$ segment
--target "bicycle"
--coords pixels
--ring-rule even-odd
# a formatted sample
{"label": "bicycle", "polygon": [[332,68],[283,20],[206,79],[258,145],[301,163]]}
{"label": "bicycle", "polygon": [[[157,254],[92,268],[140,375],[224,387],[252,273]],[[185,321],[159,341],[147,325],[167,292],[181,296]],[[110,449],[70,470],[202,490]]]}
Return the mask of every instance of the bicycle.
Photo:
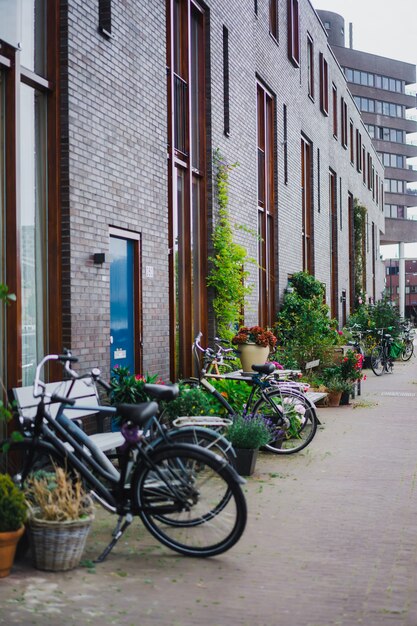
{"label": "bicycle", "polygon": [[402,324],[402,334],[401,341],[403,345],[402,350],[400,356],[403,361],[407,361],[410,360],[414,353],[414,343],[413,343],[415,332],[410,323],[408,319],[407,321]]}
{"label": "bicycle", "polygon": [[371,355],[371,368],[375,375],[379,376],[384,373],[392,373],[394,365],[394,361],[391,355],[391,347],[393,343],[393,339],[391,334],[385,333],[385,329],[375,329],[375,332],[380,336],[379,345],[373,348]]}
{"label": "bicycle", "polygon": [[[271,363],[253,366],[255,373],[250,376],[226,374],[222,377],[245,381],[251,386],[251,391],[241,413],[242,417],[257,416],[262,416],[272,422],[274,430],[273,439],[264,447],[268,450],[277,454],[291,454],[299,451],[309,445],[316,433],[318,425],[318,420],[314,405],[306,397],[301,389],[301,384],[295,381],[280,381],[275,378],[275,366]],[[205,365],[213,355],[214,350],[201,347],[201,331],[193,342],[193,350],[199,373],[198,377],[190,378],[182,381],[193,386],[200,386],[216,398],[232,420],[239,415],[220,392],[211,384]],[[203,367],[200,367],[200,354],[203,354]]]}
{"label": "bicycle", "polygon": [[[244,481],[224,458],[205,449],[188,443],[167,443],[155,445],[155,441],[147,441],[142,430],[158,412],[158,405],[154,401],[133,405],[122,404],[116,407],[97,405],[96,409],[106,415],[118,414],[122,421],[122,432],[125,442],[119,450],[119,469],[115,467],[103,453],[67,418],[73,427],[71,433],[65,426],[64,411],[84,409],[69,398],[53,394],[48,396],[40,376],[42,368],[48,361],[75,362],[77,358],[67,355],[46,355],[37,366],[34,385],[34,396],[39,399],[35,420],[25,420],[22,425],[23,441],[8,440],[0,445],[0,450],[13,460],[16,454],[21,455],[13,472],[13,478],[22,488],[31,472],[55,463],[79,474],[97,501],[109,511],[119,516],[111,541],[98,558],[97,563],[104,560],[137,515],[148,530],[162,544],[183,555],[205,557],[215,556],[231,548],[240,538],[245,528],[247,516],[246,502],[241,487]],[[49,404],[59,403],[58,415],[51,417]]]}

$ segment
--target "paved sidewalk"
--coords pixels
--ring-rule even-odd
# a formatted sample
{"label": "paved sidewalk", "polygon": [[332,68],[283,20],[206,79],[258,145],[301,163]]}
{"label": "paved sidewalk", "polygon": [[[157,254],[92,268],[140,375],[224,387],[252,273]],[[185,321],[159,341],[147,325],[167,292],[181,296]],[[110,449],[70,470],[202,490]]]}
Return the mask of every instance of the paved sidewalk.
{"label": "paved sidewalk", "polygon": [[[27,563],[18,563],[11,576],[0,581],[0,624],[35,624],[53,626],[96,624],[110,625],[219,626],[417,626],[417,503],[416,492],[417,450],[417,363],[414,356],[409,364],[396,363],[393,374],[378,378],[369,370],[362,395],[350,406],[319,410],[323,426],[310,446],[298,455],[284,458],[263,454],[258,464],[256,474],[246,485],[249,513],[248,527],[238,545],[225,555],[208,560],[183,558],[160,546],[135,523],[105,563],[90,569],[82,568],[63,574],[37,572]],[[112,528],[114,518],[101,511],[88,544],[87,558],[92,559],[103,546]]]}

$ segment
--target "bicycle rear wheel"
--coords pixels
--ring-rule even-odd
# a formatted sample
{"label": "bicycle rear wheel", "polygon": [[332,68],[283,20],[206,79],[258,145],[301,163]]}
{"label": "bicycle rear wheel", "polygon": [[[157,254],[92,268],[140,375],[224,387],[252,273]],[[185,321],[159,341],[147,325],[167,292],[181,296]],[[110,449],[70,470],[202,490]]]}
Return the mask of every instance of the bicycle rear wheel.
{"label": "bicycle rear wheel", "polygon": [[414,350],[414,348],[413,341],[410,340],[406,340],[404,348],[401,354],[401,359],[404,361],[408,361],[412,357]]}
{"label": "bicycle rear wheel", "polygon": [[4,441],[0,443],[0,472],[8,472],[17,486],[23,488],[26,480],[32,474],[37,471],[52,471],[55,466],[65,466],[65,460],[53,449],[43,442],[35,442],[30,439],[22,441]]}
{"label": "bicycle rear wheel", "polygon": [[385,367],[385,362],[383,350],[381,346],[376,346],[371,353],[371,368],[375,375],[379,376],[383,374]]}
{"label": "bicycle rear wheel", "polygon": [[207,451],[188,444],[180,444],[154,450],[150,457],[150,465],[140,464],[136,470],[132,483],[132,495],[133,501],[144,524],[151,534],[163,544],[182,554],[190,556],[208,557],[220,554],[231,548],[240,538],[245,528],[247,515],[245,498],[238,482],[237,476],[229,464]]}
{"label": "bicycle rear wheel", "polygon": [[277,389],[267,393],[267,399],[260,398],[253,408],[253,415],[267,418],[274,424],[275,432],[273,440],[265,446],[267,450],[279,454],[292,454],[300,451],[310,443],[316,434],[318,422],[314,406],[300,393],[279,390]]}
{"label": "bicycle rear wheel", "polygon": [[223,458],[234,466],[236,456],[231,443],[220,433],[210,429],[199,426],[185,426],[187,427],[173,428],[169,430],[154,443],[151,444],[154,446],[161,445],[165,443],[187,443],[202,447]]}

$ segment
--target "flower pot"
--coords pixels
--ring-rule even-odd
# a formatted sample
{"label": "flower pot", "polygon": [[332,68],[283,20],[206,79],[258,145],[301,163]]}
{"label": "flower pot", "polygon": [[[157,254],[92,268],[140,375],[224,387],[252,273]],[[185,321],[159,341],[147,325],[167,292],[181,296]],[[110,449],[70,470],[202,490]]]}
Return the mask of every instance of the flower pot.
{"label": "flower pot", "polygon": [[327,401],[328,399],[328,406],[333,407],[339,406],[342,394],[342,392],[338,392],[332,391],[334,392],[328,392]]}
{"label": "flower pot", "polygon": [[343,391],[341,397],[339,405],[349,405],[350,403],[350,392],[348,391]]}
{"label": "flower pot", "polygon": [[85,546],[87,538],[94,516],[92,515],[83,519],[68,521],[52,521],[40,519],[32,517],[29,522],[29,529],[31,541],[33,561],[34,565],[37,569],[48,571],[66,571],[74,568],[79,565]]}
{"label": "flower pot", "polygon": [[258,454],[258,449],[235,448],[236,455],[235,464],[235,468],[238,473],[242,476],[249,476],[253,474],[255,469],[256,462]]}
{"label": "flower pot", "polygon": [[9,575],[13,564],[17,545],[25,530],[25,526],[23,526],[16,531],[2,532],[0,534],[0,578],[5,577]]}
{"label": "flower pot", "polygon": [[266,347],[260,346],[256,344],[246,343],[248,344],[239,344],[239,350],[240,358],[243,372],[253,373],[252,365],[258,365],[263,364],[267,361],[269,354],[270,350],[268,346]]}

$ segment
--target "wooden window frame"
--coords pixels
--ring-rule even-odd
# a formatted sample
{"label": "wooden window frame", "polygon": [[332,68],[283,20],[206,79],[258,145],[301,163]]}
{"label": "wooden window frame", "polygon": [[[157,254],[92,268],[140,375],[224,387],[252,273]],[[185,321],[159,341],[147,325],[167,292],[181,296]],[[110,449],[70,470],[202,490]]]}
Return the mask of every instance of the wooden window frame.
{"label": "wooden window frame", "polygon": [[336,85],[332,82],[332,120],[333,136],[336,140],[338,137],[338,102],[337,89]]}
{"label": "wooden window frame", "polygon": [[229,78],[230,80],[229,71],[229,32],[226,26],[223,26],[223,89],[224,135],[229,138],[230,134],[230,85]]}
{"label": "wooden window frame", "polygon": [[269,0],[269,32],[272,38],[277,42],[279,41],[279,15],[278,10],[279,12],[278,0]]}
{"label": "wooden window frame", "polygon": [[337,215],[338,211],[337,202],[337,174],[331,169],[329,169],[329,205],[330,227],[330,273],[331,293],[330,297],[331,301],[331,317],[338,319],[338,224]]}
{"label": "wooden window frame", "polygon": [[313,102],[315,97],[314,72],[314,41],[311,35],[307,32],[307,56],[308,86],[308,95]]}
{"label": "wooden window frame", "polygon": [[314,221],[313,198],[313,147],[311,142],[303,136],[301,138],[301,181],[302,211],[302,269],[312,275],[314,275]]}
{"label": "wooden window frame", "polygon": [[360,131],[356,128],[356,167],[358,172],[361,173],[362,171],[362,139]]}
{"label": "wooden window frame", "polygon": [[347,121],[348,117],[347,110],[347,104],[344,98],[341,96],[341,143],[343,148],[347,150],[348,144],[348,132]]}
{"label": "wooden window frame", "polygon": [[322,52],[320,52],[319,55],[320,84],[320,110],[325,116],[329,116],[329,83],[328,64]]}
{"label": "wooden window frame", "polygon": [[299,15],[299,0],[287,0],[287,23],[288,45],[288,56],[291,62],[295,67],[299,67],[300,63],[300,38]]}
{"label": "wooden window frame", "polygon": [[[274,96],[258,80],[257,85],[257,145],[258,153],[263,151],[264,157],[261,161],[258,157],[258,226],[259,242],[258,246],[259,260],[259,272],[258,323],[263,326],[272,326],[275,319],[275,189],[275,157],[276,151],[275,112],[276,108]],[[262,163],[262,172],[259,164]]]}
{"label": "wooden window frame", "polygon": [[354,164],[355,153],[354,138],[354,134],[355,136],[354,129],[354,123],[352,119],[350,119],[350,160],[352,167]]}
{"label": "wooden window frame", "polygon": [[112,0],[98,0],[98,9],[99,23],[98,28],[99,32],[107,38],[112,38]]}

